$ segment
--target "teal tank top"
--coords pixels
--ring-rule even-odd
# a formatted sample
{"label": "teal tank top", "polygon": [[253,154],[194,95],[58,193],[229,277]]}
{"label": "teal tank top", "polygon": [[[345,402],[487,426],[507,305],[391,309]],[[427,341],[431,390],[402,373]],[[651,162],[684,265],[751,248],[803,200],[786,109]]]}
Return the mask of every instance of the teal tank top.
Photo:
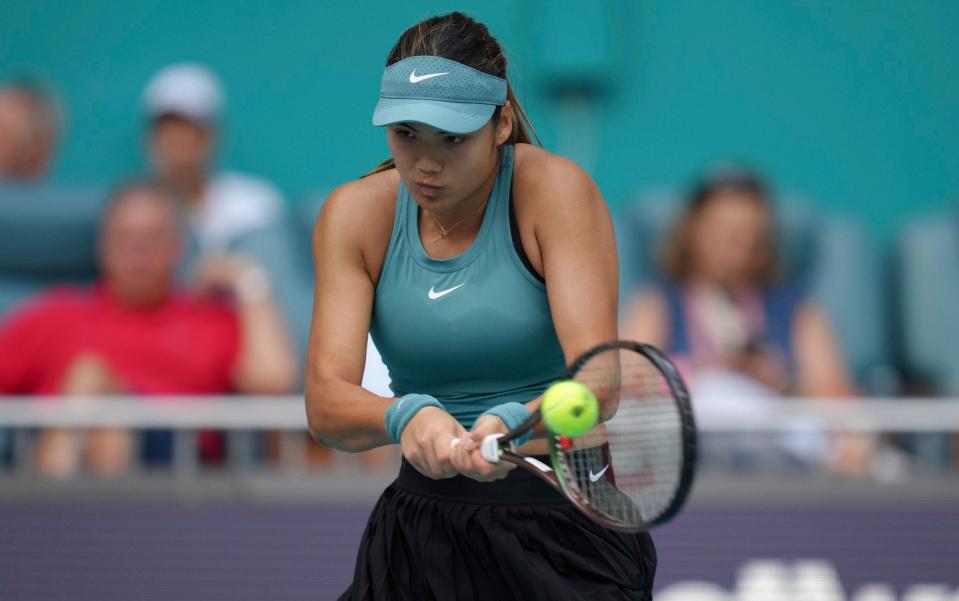
{"label": "teal tank top", "polygon": [[504,402],[526,402],[540,395],[565,368],[564,356],[555,331],[544,284],[526,268],[514,247],[510,227],[510,199],[513,164],[513,146],[502,145],[497,175],[478,234],[467,251],[445,260],[430,257],[422,246],[418,230],[418,206],[401,180],[399,185],[393,230],[375,293],[370,333],[389,371],[394,395],[418,393],[434,395],[467,430],[485,410]]}

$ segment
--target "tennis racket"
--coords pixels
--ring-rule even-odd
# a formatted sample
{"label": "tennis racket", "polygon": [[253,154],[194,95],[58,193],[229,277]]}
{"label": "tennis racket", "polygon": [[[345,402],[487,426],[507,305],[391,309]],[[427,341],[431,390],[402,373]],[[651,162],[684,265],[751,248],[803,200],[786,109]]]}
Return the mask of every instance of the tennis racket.
{"label": "tennis racket", "polygon": [[574,380],[588,387],[599,400],[600,416],[597,425],[583,435],[571,437],[548,432],[549,453],[552,465],[518,453],[513,441],[537,425],[543,418],[538,410],[522,424],[508,433],[488,435],[481,444],[481,453],[486,460],[495,463],[506,461],[531,471],[559,490],[588,517],[609,528],[632,532],[644,531],[669,520],[681,509],[691,489],[696,463],[696,431],[688,392],[676,368],[664,354],[651,346],[631,341],[611,341],[592,348],[575,361],[561,377],[566,380]]}

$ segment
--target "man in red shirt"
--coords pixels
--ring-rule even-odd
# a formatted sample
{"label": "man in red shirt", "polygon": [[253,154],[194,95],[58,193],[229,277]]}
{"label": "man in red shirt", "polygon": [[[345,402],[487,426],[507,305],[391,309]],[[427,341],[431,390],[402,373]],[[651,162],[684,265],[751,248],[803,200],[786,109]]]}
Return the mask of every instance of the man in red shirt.
{"label": "man in red shirt", "polygon": [[[103,218],[99,241],[100,282],[89,288],[65,287],[50,290],[12,312],[0,327],[0,394],[26,395],[37,394],[91,395],[114,394],[210,394],[223,393],[278,394],[288,392],[296,385],[295,354],[271,296],[267,276],[253,264],[231,255],[214,256],[200,267],[193,295],[174,290],[174,275],[180,256],[181,238],[177,199],[155,183],[137,182],[121,188],[108,205]],[[37,440],[36,464],[43,473],[60,476],[72,474],[84,454],[91,470],[104,476],[123,472],[131,459],[132,439],[127,431],[101,428],[87,433],[81,454],[78,434],[65,430],[45,430]]]}

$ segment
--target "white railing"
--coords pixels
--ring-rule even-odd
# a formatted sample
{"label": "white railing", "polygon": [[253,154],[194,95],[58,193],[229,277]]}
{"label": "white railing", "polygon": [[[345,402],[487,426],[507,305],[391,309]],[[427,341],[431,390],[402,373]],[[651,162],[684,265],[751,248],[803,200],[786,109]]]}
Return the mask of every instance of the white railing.
{"label": "white railing", "polygon": [[[225,477],[237,494],[260,494],[267,490],[301,497],[303,484],[315,481],[303,474],[318,468],[307,463],[307,420],[303,396],[250,397],[246,396],[101,397],[0,397],[0,449],[12,452],[12,461],[0,462],[0,503],[6,495],[61,494],[57,488],[46,491],[35,464],[35,430],[57,427],[82,431],[89,428],[168,429],[173,431],[171,462],[147,473],[138,462],[119,484],[132,483],[123,494],[138,494],[144,478],[171,478],[175,485],[163,484],[176,494],[221,494]],[[939,498],[948,487],[934,479],[953,470],[946,448],[959,432],[959,399],[808,399],[791,398],[767,401],[746,411],[740,403],[732,403],[738,410],[717,410],[709,406],[697,409],[697,426],[702,434],[796,433],[857,431],[876,434],[907,433],[908,456],[897,450],[875,465],[884,467],[880,481],[908,481],[911,485],[897,488],[899,496],[913,490],[918,497]],[[362,489],[364,495],[384,483],[375,478],[394,473],[389,470],[357,476],[363,469],[354,457],[337,454],[331,466],[323,467],[324,476],[308,493],[319,498]],[[227,430],[225,463],[209,466],[200,463],[196,431],[205,429]],[[705,487],[721,500],[728,493],[744,500],[752,499],[737,479],[729,491],[723,474],[719,486]],[[279,438],[271,438],[275,455],[267,462],[263,458],[264,431],[282,432]],[[805,495],[806,485],[789,488],[787,479],[781,486],[789,500]],[[817,498],[830,491],[841,497],[846,489],[832,485],[808,490]],[[916,477],[934,476],[926,488],[918,487]],[[763,468],[765,474],[775,475],[777,464]],[[83,472],[69,482],[84,484]],[[261,477],[287,480],[261,482]],[[335,480],[345,467],[347,476]]]}
{"label": "white railing", "polygon": [[184,430],[211,429],[234,430],[305,430],[307,426],[304,398],[295,396],[257,397],[239,396],[64,397],[6,397],[0,396],[0,427],[33,428],[63,427],[68,428],[121,427],[138,429],[161,428]]}
{"label": "white railing", "polygon": [[[139,429],[144,428],[250,430],[306,430],[307,424],[304,398],[300,396],[255,397],[235,396],[111,397],[0,397],[0,428],[40,428],[51,427],[84,428],[112,426]],[[789,431],[798,425],[831,431],[908,432],[959,432],[959,399],[898,398],[876,399],[794,399],[764,401],[761,410],[696,408],[697,427],[703,432],[762,432]]]}

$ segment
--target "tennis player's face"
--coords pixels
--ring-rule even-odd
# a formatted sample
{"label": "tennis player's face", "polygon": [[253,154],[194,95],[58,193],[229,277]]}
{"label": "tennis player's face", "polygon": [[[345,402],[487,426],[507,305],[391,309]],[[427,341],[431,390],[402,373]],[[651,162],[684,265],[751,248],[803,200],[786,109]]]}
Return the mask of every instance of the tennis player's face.
{"label": "tennis player's face", "polygon": [[180,240],[177,221],[173,205],[165,199],[155,197],[152,191],[133,191],[110,211],[102,231],[100,244],[101,260],[101,269],[108,287],[121,302],[132,305],[148,305],[164,300],[171,288],[180,250]]}
{"label": "tennis player's face", "polygon": [[745,195],[730,192],[720,194],[708,201],[694,221],[692,235],[692,257],[695,271],[699,276],[725,286],[738,286],[751,283],[758,267],[764,262],[769,231],[768,214],[762,205],[753,198]]}
{"label": "tennis player's face", "polygon": [[398,124],[387,128],[387,138],[397,170],[416,201],[421,207],[437,212],[453,210],[467,200],[476,200],[477,195],[488,194],[498,162],[497,147],[508,139],[512,126],[508,118],[501,118],[495,123],[491,120],[478,130],[467,134],[453,134],[419,123]]}

